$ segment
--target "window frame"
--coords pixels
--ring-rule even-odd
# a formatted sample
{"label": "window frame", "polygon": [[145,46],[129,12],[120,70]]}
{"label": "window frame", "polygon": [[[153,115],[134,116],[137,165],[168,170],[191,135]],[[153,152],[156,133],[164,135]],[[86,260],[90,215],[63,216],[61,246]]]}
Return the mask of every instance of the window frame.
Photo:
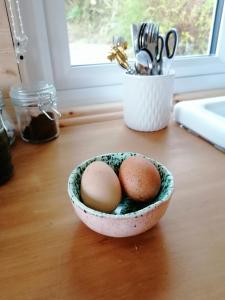
{"label": "window frame", "polygon": [[[99,103],[111,101],[120,101],[121,86],[124,72],[115,64],[72,66],[70,64],[69,48],[66,23],[65,20],[64,0],[20,0],[21,8],[25,31],[29,37],[28,51],[23,62],[19,65],[21,76],[24,81],[45,80],[54,83],[58,91],[69,104],[84,104]],[[218,36],[217,48],[215,56],[209,55],[210,56],[179,57],[174,60],[173,66],[176,72],[175,83],[175,93],[184,93],[204,90],[219,89],[225,88],[225,9],[223,9],[220,28]]]}

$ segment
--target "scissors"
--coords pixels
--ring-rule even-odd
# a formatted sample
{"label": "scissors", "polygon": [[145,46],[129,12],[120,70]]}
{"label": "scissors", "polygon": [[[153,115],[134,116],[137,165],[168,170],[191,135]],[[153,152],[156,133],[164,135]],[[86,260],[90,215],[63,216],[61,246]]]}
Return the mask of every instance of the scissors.
{"label": "scissors", "polygon": [[169,72],[172,62],[172,60],[175,55],[177,47],[178,41],[178,37],[176,29],[172,28],[172,29],[168,31],[165,37],[165,39],[161,36],[159,36],[158,41],[158,46],[157,44],[158,51],[157,60],[159,72],[159,74],[162,74],[162,66],[163,62],[166,62],[165,71],[164,73],[168,76]]}
{"label": "scissors", "polygon": [[172,60],[175,55],[177,47],[178,41],[178,35],[176,29],[172,28],[172,29],[168,31],[165,37],[165,60],[166,64],[165,69],[165,74],[168,75],[169,73],[170,68],[172,63]]}
{"label": "scissors", "polygon": [[164,45],[164,37],[163,39],[162,35],[158,35],[157,41],[156,54],[157,70],[158,75],[161,75],[162,73],[162,68],[163,62],[162,58]]}
{"label": "scissors", "polygon": [[172,59],[174,56],[177,48],[178,38],[177,32],[176,29],[173,28],[167,32],[165,39],[165,45],[166,55],[168,59]]}

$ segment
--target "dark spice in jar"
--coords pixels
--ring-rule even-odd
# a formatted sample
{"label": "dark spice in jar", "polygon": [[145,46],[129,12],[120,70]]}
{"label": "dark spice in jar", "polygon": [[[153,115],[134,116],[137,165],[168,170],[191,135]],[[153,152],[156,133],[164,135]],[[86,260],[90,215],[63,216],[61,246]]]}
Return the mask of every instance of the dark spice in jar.
{"label": "dark spice in jar", "polygon": [[[39,143],[43,142],[48,141],[56,137],[57,137],[57,125],[55,120],[51,120],[44,114],[42,113],[36,117],[32,117],[29,125],[23,130],[22,134],[24,139],[32,143]],[[47,113],[50,117],[54,119],[54,114],[51,112],[47,112]]]}
{"label": "dark spice in jar", "polygon": [[7,134],[3,127],[1,128],[0,129],[0,185],[1,185],[7,181],[9,180],[13,173],[13,167],[11,162],[11,158],[9,142]]}

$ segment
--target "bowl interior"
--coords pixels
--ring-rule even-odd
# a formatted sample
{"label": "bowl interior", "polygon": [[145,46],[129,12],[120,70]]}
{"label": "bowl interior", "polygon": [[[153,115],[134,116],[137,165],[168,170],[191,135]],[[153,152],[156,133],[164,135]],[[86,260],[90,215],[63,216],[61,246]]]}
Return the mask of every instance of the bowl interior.
{"label": "bowl interior", "polygon": [[[120,166],[122,162],[126,159],[131,156],[140,156],[152,162],[158,170],[161,178],[161,185],[160,190],[157,196],[153,200],[142,203],[131,200],[124,194],[122,200],[118,206],[110,215],[126,215],[143,209],[155,203],[156,203],[168,200],[173,190],[173,176],[167,168],[158,162],[150,158],[145,156],[138,153],[130,152],[122,152],[118,153],[112,153],[100,155],[92,158],[83,162],[74,169],[71,174],[69,178],[68,187],[68,191],[72,202],[77,204],[83,207],[85,206],[88,210],[93,212],[94,210],[86,206],[83,202],[80,195],[80,188],[81,178],[84,171],[89,164],[95,161],[102,161],[110,165],[118,176]],[[101,214],[107,214],[106,212]]]}

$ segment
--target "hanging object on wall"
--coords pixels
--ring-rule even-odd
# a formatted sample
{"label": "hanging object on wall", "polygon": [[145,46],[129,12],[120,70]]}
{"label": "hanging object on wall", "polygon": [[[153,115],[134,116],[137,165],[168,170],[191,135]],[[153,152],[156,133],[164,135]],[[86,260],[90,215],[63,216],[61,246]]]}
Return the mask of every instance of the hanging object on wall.
{"label": "hanging object on wall", "polygon": [[8,4],[8,9],[11,26],[13,39],[14,45],[17,61],[19,63],[24,59],[24,55],[26,52],[28,40],[28,38],[24,31],[24,30],[21,13],[19,0],[7,0]]}

